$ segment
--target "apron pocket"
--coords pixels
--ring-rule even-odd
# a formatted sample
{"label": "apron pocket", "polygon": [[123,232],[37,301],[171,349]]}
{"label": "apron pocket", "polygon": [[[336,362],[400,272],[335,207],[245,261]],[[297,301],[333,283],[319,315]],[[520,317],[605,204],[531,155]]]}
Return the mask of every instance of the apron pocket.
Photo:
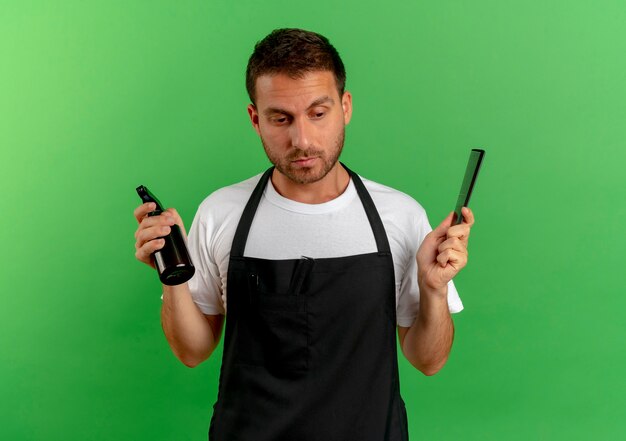
{"label": "apron pocket", "polygon": [[240,318],[243,322],[238,327],[241,345],[238,354],[240,364],[266,367],[269,370],[278,372],[307,370],[308,364],[308,318],[306,310],[306,297],[301,295],[272,294],[257,292],[256,301],[246,309],[246,313]]}

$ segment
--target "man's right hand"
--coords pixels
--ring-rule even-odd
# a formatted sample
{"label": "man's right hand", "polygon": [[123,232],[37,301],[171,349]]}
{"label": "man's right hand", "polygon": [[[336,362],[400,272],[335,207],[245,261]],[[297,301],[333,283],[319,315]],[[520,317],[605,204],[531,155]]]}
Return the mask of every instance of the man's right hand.
{"label": "man's right hand", "polygon": [[160,249],[164,246],[165,240],[160,238],[166,236],[170,233],[172,225],[178,224],[186,241],[186,232],[181,218],[174,208],[169,208],[157,216],[148,216],[148,214],[156,209],[156,205],[153,201],[139,206],[134,211],[134,215],[139,225],[135,233],[136,242],[135,245],[136,250],[135,257],[140,261],[148,265],[154,269],[155,265],[152,256],[154,252]]}

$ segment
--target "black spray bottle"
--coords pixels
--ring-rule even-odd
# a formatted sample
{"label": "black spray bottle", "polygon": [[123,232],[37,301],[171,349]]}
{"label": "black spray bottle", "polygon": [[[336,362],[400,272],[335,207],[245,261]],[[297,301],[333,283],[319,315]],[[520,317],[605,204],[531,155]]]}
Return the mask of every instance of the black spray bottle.
{"label": "black spray bottle", "polygon": [[[166,285],[178,285],[187,281],[193,276],[195,269],[192,263],[181,231],[179,226],[175,224],[171,226],[171,233],[161,238],[165,240],[164,247],[154,252],[153,255],[154,262],[161,282]],[[159,215],[164,211],[159,201],[145,186],[141,185],[136,190],[143,202],[154,202],[156,205],[156,209],[148,214],[148,216],[154,216]]]}

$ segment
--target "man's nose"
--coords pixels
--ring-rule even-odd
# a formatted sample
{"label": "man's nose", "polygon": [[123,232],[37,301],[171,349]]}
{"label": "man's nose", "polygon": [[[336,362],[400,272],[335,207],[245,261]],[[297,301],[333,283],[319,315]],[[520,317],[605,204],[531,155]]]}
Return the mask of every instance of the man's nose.
{"label": "man's nose", "polygon": [[304,118],[300,118],[294,120],[290,128],[290,134],[291,138],[292,146],[303,150],[309,148],[311,141],[312,129],[310,122]]}

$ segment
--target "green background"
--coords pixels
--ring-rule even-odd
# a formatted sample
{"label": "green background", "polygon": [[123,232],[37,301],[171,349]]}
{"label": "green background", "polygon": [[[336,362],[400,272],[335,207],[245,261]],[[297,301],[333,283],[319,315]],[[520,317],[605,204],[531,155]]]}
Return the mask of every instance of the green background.
{"label": "green background", "polygon": [[4,440],[204,440],[216,394],[221,349],[198,369],[187,369],[173,357],[159,327],[160,287],[156,274],[134,259],[136,185],[146,184],[168,205],[176,207],[189,227],[198,204],[212,191],[260,172],[269,164],[247,118],[244,69],[255,42],[277,27],[303,27],[327,35],[344,58],[355,106],[342,159],[362,175],[404,191],[421,202],[435,225],[453,208],[470,148],[481,147],[488,151],[471,205],[477,218],[470,245],[470,265],[455,279],[466,309],[455,317],[457,335],[449,362],[435,377],[425,377],[401,359],[402,391],[408,408],[411,439],[462,440],[626,440],[624,253],[626,101],[626,9],[622,0],[425,1],[319,1],[314,3],[241,1],[54,1],[0,0],[0,242],[0,438]]}

